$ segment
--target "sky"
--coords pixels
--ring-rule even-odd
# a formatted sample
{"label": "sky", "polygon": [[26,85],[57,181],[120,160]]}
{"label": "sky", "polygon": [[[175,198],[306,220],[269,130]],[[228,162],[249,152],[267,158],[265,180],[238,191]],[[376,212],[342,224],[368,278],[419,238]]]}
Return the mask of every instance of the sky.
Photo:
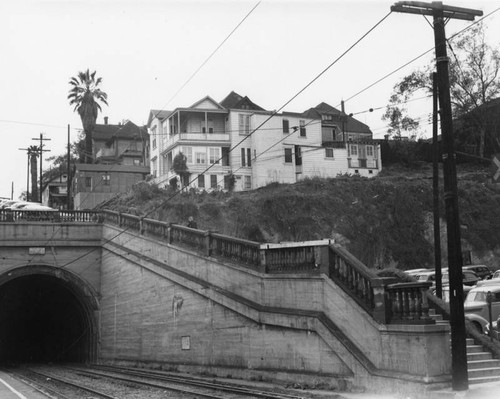
{"label": "sky", "polygon": [[[3,142],[0,146],[0,197],[18,198],[27,187],[27,155],[23,148],[38,144],[41,132],[46,137],[43,168],[49,167],[48,156],[65,154],[69,125],[71,142],[76,140],[82,127],[79,116],[68,103],[69,79],[80,71],[90,69],[103,79],[101,87],[108,95],[108,106],[104,106],[96,123],[102,123],[106,115],[112,125],[128,119],[138,125],[146,125],[151,109],[171,110],[180,107],[188,107],[207,95],[220,102],[233,90],[266,109],[300,112],[324,102],[340,109],[341,100],[345,100],[345,111],[370,127],[376,138],[383,138],[387,125],[381,118],[395,83],[405,75],[432,62],[434,38],[430,20],[418,15],[392,13],[386,18],[395,2],[378,0],[343,1],[293,0],[181,0],[1,0],[0,8],[0,132]],[[500,7],[500,1],[449,1],[443,4],[482,10],[485,16]],[[485,18],[489,45],[500,47],[500,11]],[[407,104],[414,117],[426,116],[432,111],[430,100],[418,100]],[[471,22],[450,19],[446,27],[448,37],[467,27]],[[424,137],[431,135],[427,126],[420,133]],[[426,55],[402,67],[427,51]],[[353,45],[373,28],[358,44]]]}

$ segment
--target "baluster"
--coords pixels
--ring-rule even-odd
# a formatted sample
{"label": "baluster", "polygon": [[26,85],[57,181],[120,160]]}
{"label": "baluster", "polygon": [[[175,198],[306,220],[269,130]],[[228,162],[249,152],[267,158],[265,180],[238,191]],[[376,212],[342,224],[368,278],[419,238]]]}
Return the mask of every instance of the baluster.
{"label": "baluster", "polygon": [[397,290],[394,290],[390,291],[390,296],[392,304],[392,307],[393,319],[398,320],[402,319],[401,311],[402,307],[401,298],[401,291],[396,289]]}
{"label": "baluster", "polygon": [[412,288],[408,290],[409,304],[409,317],[411,320],[415,320],[419,318],[416,312],[416,289]]}
{"label": "baluster", "polygon": [[410,312],[409,307],[410,309],[409,302],[410,298],[409,297],[409,291],[405,289],[402,289],[402,301],[403,309],[402,307],[403,318],[404,320],[408,320],[410,318],[409,316]]}

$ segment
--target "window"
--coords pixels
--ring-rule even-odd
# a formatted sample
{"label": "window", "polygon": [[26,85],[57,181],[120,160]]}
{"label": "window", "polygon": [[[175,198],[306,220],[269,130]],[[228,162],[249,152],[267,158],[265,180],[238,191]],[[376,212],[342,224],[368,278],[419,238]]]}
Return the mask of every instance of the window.
{"label": "window", "polygon": [[245,149],[243,148],[241,148],[241,166],[246,166],[245,157]]}
{"label": "window", "polygon": [[110,185],[110,175],[106,173],[102,175],[103,185]]}
{"label": "window", "polygon": [[250,115],[240,114],[239,115],[239,134],[246,135],[248,135],[250,132]]}
{"label": "window", "polygon": [[289,121],[287,119],[283,119],[282,123],[283,127],[283,133],[289,133]]}
{"label": "window", "polygon": [[155,125],[152,129],[152,138],[153,136],[152,143],[152,148],[155,149],[156,149],[157,145],[156,134],[156,127]]}
{"label": "window", "polygon": [[141,164],[141,160],[139,159],[134,159],[133,162],[134,165],[139,166]]}
{"label": "window", "polygon": [[306,130],[305,121],[303,120],[299,120],[299,124],[300,128],[299,127],[300,133],[300,137],[305,137],[306,135]]}
{"label": "window", "polygon": [[91,188],[92,186],[92,177],[85,177],[85,187],[87,188]]}
{"label": "window", "polygon": [[220,148],[209,148],[209,163],[212,164],[219,164],[220,162],[221,155],[220,154]]}
{"label": "window", "polygon": [[250,168],[251,164],[251,150],[249,147],[247,150],[247,164]]}
{"label": "window", "polygon": [[186,162],[192,164],[193,162],[193,147],[183,146],[181,150],[184,155],[185,155],[187,159]]}
{"label": "window", "polygon": [[372,145],[368,145],[366,146],[366,150],[367,156],[368,156],[372,157],[373,155],[373,147]]}
{"label": "window", "polygon": [[203,174],[199,174],[201,175],[198,175],[198,188],[205,188],[205,176]]}
{"label": "window", "polygon": [[333,119],[332,115],[327,114],[323,114],[322,116],[322,120],[329,121],[333,120]]}
{"label": "window", "polygon": [[285,159],[285,163],[292,163],[292,149],[290,148],[285,148],[284,151]]}
{"label": "window", "polygon": [[325,148],[325,156],[326,158],[330,158],[333,159],[334,157],[334,152],[333,148]]}
{"label": "window", "polygon": [[246,189],[250,189],[252,188],[251,183],[251,176],[245,176],[244,184],[244,188]]}
{"label": "window", "polygon": [[210,180],[211,188],[213,189],[217,189],[217,175],[210,175]]}
{"label": "window", "polygon": [[196,152],[195,155],[195,163],[199,165],[205,165],[206,163],[206,153],[204,152]]}
{"label": "window", "polygon": [[351,145],[350,147],[351,151],[351,155],[356,156],[358,155],[358,149],[357,145]]}

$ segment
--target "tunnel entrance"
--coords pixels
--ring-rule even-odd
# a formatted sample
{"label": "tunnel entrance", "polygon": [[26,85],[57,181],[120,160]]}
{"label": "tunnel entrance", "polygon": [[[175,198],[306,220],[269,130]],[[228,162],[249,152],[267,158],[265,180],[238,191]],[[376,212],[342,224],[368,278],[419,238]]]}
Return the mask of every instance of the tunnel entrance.
{"label": "tunnel entrance", "polygon": [[65,278],[61,278],[61,272],[49,273],[37,273],[32,269],[30,274],[20,273],[20,277],[9,273],[8,277],[15,277],[2,282],[0,277],[0,362],[4,364],[16,364],[28,362],[86,362],[91,361],[95,352],[95,327],[91,307],[81,289],[75,291],[74,283]]}

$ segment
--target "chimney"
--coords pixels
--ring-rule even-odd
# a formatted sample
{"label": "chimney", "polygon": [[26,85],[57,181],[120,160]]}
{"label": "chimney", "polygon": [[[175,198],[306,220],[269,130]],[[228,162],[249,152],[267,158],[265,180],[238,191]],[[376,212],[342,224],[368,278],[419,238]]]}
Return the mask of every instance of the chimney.
{"label": "chimney", "polygon": [[104,119],[104,124],[107,125],[108,123],[108,116],[105,116]]}

